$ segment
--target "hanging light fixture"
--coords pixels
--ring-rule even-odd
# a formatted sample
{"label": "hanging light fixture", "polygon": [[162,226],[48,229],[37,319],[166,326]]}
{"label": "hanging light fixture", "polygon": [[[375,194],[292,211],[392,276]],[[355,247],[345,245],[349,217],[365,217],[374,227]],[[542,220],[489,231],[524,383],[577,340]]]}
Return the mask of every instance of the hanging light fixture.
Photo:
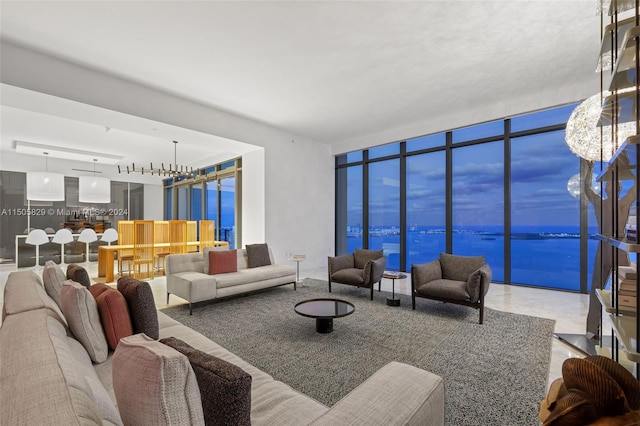
{"label": "hanging light fixture", "polygon": [[94,165],[93,176],[79,176],[79,202],[88,203],[108,203],[111,201],[110,196],[110,179],[96,176],[96,165],[97,159],[93,159]]}
{"label": "hanging light fixture", "polygon": [[26,184],[27,188],[27,199],[34,201],[64,201],[65,197],[64,190],[64,174],[52,173],[48,172],[48,152],[42,152],[45,156],[45,172],[27,172],[27,180]]}
{"label": "hanging light fixture", "polygon": [[163,162],[160,168],[154,168],[152,163],[150,163],[150,167],[146,169],[144,167],[140,168],[136,168],[135,163],[132,163],[131,167],[127,166],[123,170],[118,164],[118,174],[127,173],[125,174],[135,173],[155,175],[165,177],[170,177],[179,179],[182,178],[195,178],[199,173],[198,169],[194,170],[193,167],[189,168],[188,166],[178,165],[177,160],[177,147],[178,141],[173,140],[174,148],[174,164],[169,163],[167,168]]}

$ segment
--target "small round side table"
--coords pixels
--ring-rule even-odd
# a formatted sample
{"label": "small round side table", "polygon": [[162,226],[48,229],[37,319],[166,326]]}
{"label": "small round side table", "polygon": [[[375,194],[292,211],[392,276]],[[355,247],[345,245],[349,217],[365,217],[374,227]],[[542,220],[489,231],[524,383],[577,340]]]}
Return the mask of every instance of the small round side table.
{"label": "small round side table", "polygon": [[383,274],[383,278],[390,279],[392,280],[392,298],[387,298],[386,302],[388,306],[400,306],[400,299],[395,297],[395,279],[403,279],[407,278],[407,274],[392,272],[386,272]]}

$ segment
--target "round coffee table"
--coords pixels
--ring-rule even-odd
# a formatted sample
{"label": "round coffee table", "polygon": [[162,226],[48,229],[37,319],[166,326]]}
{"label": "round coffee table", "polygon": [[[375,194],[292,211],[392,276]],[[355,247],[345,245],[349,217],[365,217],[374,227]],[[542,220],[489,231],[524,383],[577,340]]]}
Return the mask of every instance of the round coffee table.
{"label": "round coffee table", "polygon": [[294,307],[295,312],[300,315],[316,319],[316,331],[319,333],[331,333],[333,330],[333,319],[343,317],[352,314],[356,308],[352,303],[339,299],[321,298],[307,300],[297,303]]}

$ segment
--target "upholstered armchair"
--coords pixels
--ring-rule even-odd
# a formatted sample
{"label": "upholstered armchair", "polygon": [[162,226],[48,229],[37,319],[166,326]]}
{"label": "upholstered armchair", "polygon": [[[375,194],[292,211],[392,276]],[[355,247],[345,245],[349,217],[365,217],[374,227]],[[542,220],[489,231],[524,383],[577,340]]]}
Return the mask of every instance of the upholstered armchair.
{"label": "upholstered armchair", "polygon": [[373,289],[376,282],[378,283],[378,289],[380,292],[380,285],[386,265],[386,259],[383,254],[383,250],[363,250],[355,248],[354,253],[335,257],[328,257],[328,278],[329,292],[331,292],[332,281],[336,283],[352,285],[371,289],[370,299],[373,300]]}
{"label": "upholstered armchair", "polygon": [[479,310],[479,323],[483,324],[484,302],[485,296],[488,291],[492,276],[492,272],[488,264],[486,264],[484,256],[461,256],[441,253],[440,258],[425,264],[412,265],[411,274],[411,283],[412,307],[415,311],[415,298],[418,297],[430,299],[472,307]]}

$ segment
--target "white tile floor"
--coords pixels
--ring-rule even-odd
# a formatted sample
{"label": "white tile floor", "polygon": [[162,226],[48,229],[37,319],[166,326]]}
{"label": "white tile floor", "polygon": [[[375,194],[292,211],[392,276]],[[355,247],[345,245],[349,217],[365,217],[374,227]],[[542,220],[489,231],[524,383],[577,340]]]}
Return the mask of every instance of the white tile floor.
{"label": "white tile floor", "polygon": [[[556,320],[555,332],[584,334],[588,302],[588,295],[548,290],[503,285],[493,283],[486,298],[486,306],[493,309],[509,312],[547,318]],[[570,357],[580,357],[584,355],[555,338],[553,340],[549,378],[549,383],[561,376],[561,367],[564,360]],[[158,308],[186,303],[181,299],[172,295],[167,306],[166,301],[166,277],[158,277],[150,281]],[[0,309],[2,305],[2,296],[7,278],[9,273],[16,270],[13,264],[0,265]],[[317,269],[300,271],[301,279],[306,277],[326,280],[326,267]],[[410,279],[396,280],[395,291],[399,293],[410,294]],[[90,277],[96,281],[105,281],[97,278],[97,262],[90,262],[82,265],[88,270]],[[383,290],[391,291],[391,280],[384,279],[382,286]],[[509,351],[515,348],[504,348]],[[610,329],[605,326],[605,330]]]}

